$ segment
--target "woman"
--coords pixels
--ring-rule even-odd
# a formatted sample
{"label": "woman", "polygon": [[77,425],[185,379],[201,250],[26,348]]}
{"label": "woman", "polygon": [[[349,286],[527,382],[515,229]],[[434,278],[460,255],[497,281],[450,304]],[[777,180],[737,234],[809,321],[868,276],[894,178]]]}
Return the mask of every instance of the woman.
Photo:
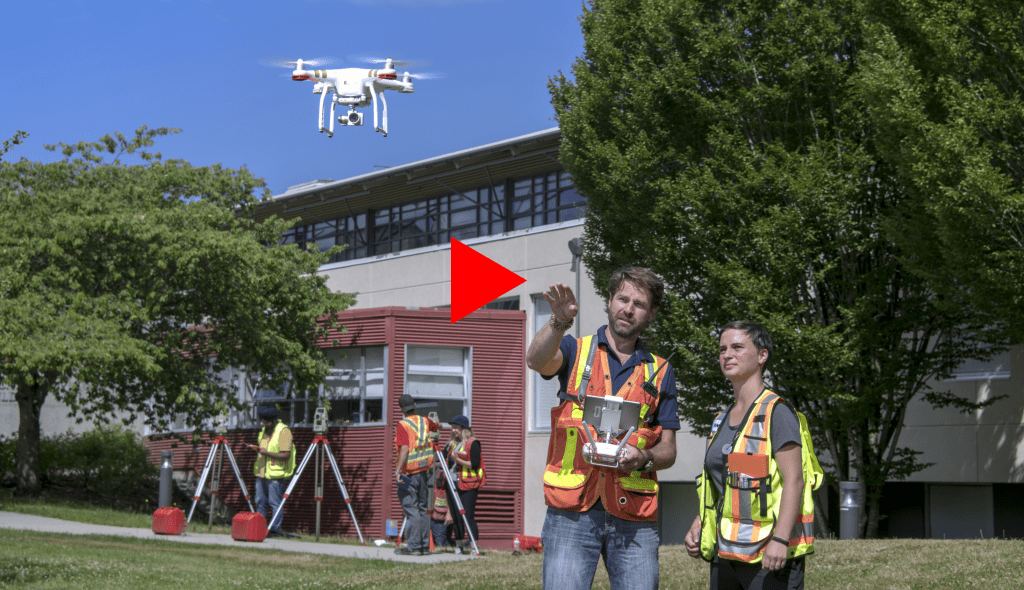
{"label": "woman", "polygon": [[[477,524],[475,520],[475,507],[479,488],[485,483],[485,469],[481,454],[480,443],[475,438],[467,416],[459,415],[451,419],[452,439],[455,443],[448,457],[449,466],[456,481],[458,496],[464,510],[473,540],[479,540]],[[446,524],[455,524],[455,538],[462,541],[461,547],[457,546],[456,553],[468,553],[472,548],[471,542],[466,536],[462,519],[453,517],[453,510],[449,509],[445,520]]]}
{"label": "woman", "polygon": [[[803,588],[804,555],[813,551],[813,531],[806,533],[807,527],[813,527],[813,500],[805,491],[801,443],[801,423],[795,411],[781,397],[765,388],[763,374],[773,348],[770,336],[764,328],[752,322],[734,321],[723,327],[720,338],[720,369],[733,386],[735,402],[713,422],[705,459],[703,475],[698,485],[701,498],[701,513],[694,521],[684,540],[689,555],[711,561],[711,590],[786,589]],[[810,518],[806,513],[810,501]]]}

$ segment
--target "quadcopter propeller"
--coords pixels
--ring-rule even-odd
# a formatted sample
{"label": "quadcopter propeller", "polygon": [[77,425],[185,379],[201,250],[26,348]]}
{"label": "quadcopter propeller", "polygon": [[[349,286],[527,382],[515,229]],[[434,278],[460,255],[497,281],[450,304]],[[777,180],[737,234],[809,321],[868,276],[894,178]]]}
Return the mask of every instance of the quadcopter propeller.
{"label": "quadcopter propeller", "polygon": [[[272,67],[286,67],[293,68],[298,65],[298,60],[268,58],[257,60],[262,65]],[[331,65],[338,62],[337,58],[329,57],[322,57],[309,60],[301,60],[304,65],[316,67]]]}
{"label": "quadcopter propeller", "polygon": [[[393,66],[397,68],[402,67],[422,67],[430,64],[429,60],[398,60],[392,59]],[[360,56],[362,57],[349,58],[353,61],[371,64],[386,63],[389,58],[383,58]]]}
{"label": "quadcopter propeller", "polygon": [[428,80],[445,78],[447,76],[443,74],[433,73],[424,73],[412,74],[408,72],[404,72],[402,76],[409,76],[410,78],[417,79]]}

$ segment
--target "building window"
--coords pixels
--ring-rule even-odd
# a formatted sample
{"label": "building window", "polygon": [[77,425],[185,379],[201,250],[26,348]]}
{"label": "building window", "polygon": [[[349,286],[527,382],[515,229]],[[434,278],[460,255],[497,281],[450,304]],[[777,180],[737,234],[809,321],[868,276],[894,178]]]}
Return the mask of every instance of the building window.
{"label": "building window", "polygon": [[497,186],[493,192],[490,188],[483,188],[467,191],[446,197],[449,205],[448,219],[450,230],[450,237],[461,240],[490,235],[498,235],[505,231],[505,216],[503,211],[504,191],[504,186]]}
{"label": "building window", "polygon": [[364,212],[358,215],[345,217],[337,219],[337,232],[334,242],[330,245],[343,245],[347,246],[344,250],[331,258],[331,262],[347,261],[368,257],[367,228],[367,216]]}
{"label": "building window", "polygon": [[332,220],[294,227],[282,235],[282,244],[296,243],[303,247],[314,241],[322,251],[336,245],[348,245],[345,251],[331,257],[331,262],[347,261],[449,243],[450,238],[464,240],[579,219],[584,215],[587,200],[577,193],[568,172],[557,171],[392,206]]}
{"label": "building window", "polygon": [[403,204],[381,209],[375,211],[371,243],[372,255],[380,255],[445,243],[448,241],[446,217],[446,198],[434,198],[421,201]]}
{"label": "building window", "polygon": [[331,373],[325,380],[323,387],[323,397],[329,403],[328,420],[331,426],[348,426],[357,424],[382,423],[387,389],[387,347],[377,346],[324,350],[326,357],[332,364]]}
{"label": "building window", "polygon": [[428,403],[436,403],[436,407],[430,407],[419,413],[425,415],[431,412],[436,412],[441,422],[448,423],[450,419],[459,414],[470,416],[471,368],[471,349],[459,347],[439,347],[412,345],[406,345],[405,386],[404,392],[409,394],[419,402]]}
{"label": "building window", "polygon": [[484,305],[482,309],[505,310],[513,310],[518,311],[520,308],[520,297],[510,297],[512,298],[498,299],[490,302]]}
{"label": "building window", "polygon": [[[559,381],[557,377],[546,381],[535,371],[531,371],[533,392],[532,397],[533,414],[532,419],[532,430],[537,431],[551,430],[550,414],[551,409],[558,404],[557,394],[559,387]],[[550,306],[542,294],[533,297],[534,317],[534,329],[533,334],[535,334],[550,320],[551,314]]]}
{"label": "building window", "polygon": [[569,221],[581,218],[585,210],[585,199],[577,193],[567,172],[562,171],[516,180],[513,184],[513,195],[511,201],[511,230],[517,230]]}
{"label": "building window", "polygon": [[0,385],[0,403],[16,403],[15,394],[15,388],[8,385]]}
{"label": "building window", "polygon": [[1006,350],[985,361],[970,359],[964,361],[953,371],[951,377],[945,381],[972,381],[1002,379],[1009,379],[1011,375],[1010,366],[1011,360],[1010,351]]}
{"label": "building window", "polygon": [[281,244],[298,244],[300,249],[305,249],[307,243],[313,239],[313,225],[299,225],[291,228],[282,235]]}

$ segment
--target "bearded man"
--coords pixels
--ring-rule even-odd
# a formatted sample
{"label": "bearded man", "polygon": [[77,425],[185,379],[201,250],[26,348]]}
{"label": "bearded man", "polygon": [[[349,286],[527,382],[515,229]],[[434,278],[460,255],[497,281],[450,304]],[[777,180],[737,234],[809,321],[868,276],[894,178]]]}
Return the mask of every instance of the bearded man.
{"label": "bearded man", "polygon": [[[672,467],[676,458],[675,434],[679,427],[674,370],[665,360],[646,351],[639,336],[653,319],[664,295],[664,283],[647,268],[625,267],[614,272],[609,282],[607,306],[608,322],[592,335],[577,339],[564,334],[573,324],[579,308],[573,291],[562,282],[551,286],[545,296],[552,309],[551,319],[534,337],[527,352],[527,366],[546,379],[559,378],[559,404],[552,409],[551,432],[544,481],[545,500],[548,507],[542,532],[544,551],[543,578],[544,588],[561,590],[590,589],[599,559],[603,555],[612,590],[658,588],[657,470]],[[615,396],[641,404],[640,424],[618,456],[618,468],[591,465],[584,459],[583,404],[587,396]]]}

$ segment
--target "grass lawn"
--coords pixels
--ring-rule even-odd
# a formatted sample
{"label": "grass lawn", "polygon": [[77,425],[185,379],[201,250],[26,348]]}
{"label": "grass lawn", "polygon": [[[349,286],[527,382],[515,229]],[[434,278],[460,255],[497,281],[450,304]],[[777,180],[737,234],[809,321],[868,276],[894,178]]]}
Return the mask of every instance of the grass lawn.
{"label": "grass lawn", "polygon": [[[300,554],[244,547],[200,546],[165,541],[96,536],[76,536],[0,530],[0,588],[102,590],[178,589],[209,590],[226,588],[269,589],[341,588],[456,589],[540,588],[541,555],[513,556],[507,552],[491,551],[483,559],[434,565],[423,565]],[[816,554],[808,558],[806,586],[810,590],[875,589],[1024,588],[1024,540],[912,540],[818,541]],[[0,509],[86,522],[149,528],[152,515],[111,511],[47,499],[21,502],[0,493]],[[708,564],[689,558],[681,546],[663,546],[660,561],[662,589],[694,590],[707,588]],[[594,588],[608,589],[607,576],[599,565]]]}

